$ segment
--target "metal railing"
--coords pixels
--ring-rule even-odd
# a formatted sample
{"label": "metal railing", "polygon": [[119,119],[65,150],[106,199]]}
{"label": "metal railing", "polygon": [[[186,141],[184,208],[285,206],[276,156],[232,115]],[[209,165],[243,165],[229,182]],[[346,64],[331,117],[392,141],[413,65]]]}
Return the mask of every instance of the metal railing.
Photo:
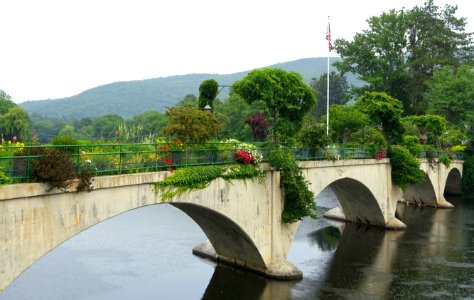
{"label": "metal railing", "polygon": [[[50,145],[28,146],[16,146],[0,147],[0,170],[13,181],[28,181],[33,178],[32,167],[36,160],[46,156],[49,149],[58,149],[70,155],[77,173],[87,169],[94,176],[144,172],[148,172],[173,169],[178,167],[217,164],[231,164],[236,162],[235,153],[240,149],[238,143],[217,143],[195,144],[191,145],[185,144],[178,145],[170,143],[152,143],[148,144],[103,144],[81,145]],[[297,160],[325,160],[374,158],[378,154],[368,148],[348,148],[340,146],[323,149],[308,149],[283,147],[292,152]],[[254,148],[263,155],[264,162],[270,148]]]}

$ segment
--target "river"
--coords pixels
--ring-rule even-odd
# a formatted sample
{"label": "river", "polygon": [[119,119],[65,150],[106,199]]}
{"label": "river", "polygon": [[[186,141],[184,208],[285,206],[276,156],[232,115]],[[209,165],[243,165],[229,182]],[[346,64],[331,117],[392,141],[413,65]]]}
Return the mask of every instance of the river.
{"label": "river", "polygon": [[294,282],[283,282],[267,280],[248,272],[235,270],[192,255],[192,248],[206,239],[202,231],[188,216],[172,206],[163,204],[133,210],[106,221],[87,230],[54,249],[29,268],[0,295],[0,300],[83,299],[89,300],[134,299],[365,299],[474,299],[474,203],[468,203],[456,198],[448,198],[457,207],[453,209],[438,209],[398,204],[397,215],[409,228],[405,231],[386,231],[375,228],[329,221],[320,216],[338,202],[331,190],[325,190],[317,199],[319,220],[306,219],[302,221],[290,250],[288,259],[304,273],[304,279]]}

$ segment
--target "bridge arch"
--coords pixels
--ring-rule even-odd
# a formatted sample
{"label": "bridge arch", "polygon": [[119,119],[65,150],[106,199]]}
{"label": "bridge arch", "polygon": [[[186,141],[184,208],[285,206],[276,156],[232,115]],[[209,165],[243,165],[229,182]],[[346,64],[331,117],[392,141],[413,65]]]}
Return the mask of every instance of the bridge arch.
{"label": "bridge arch", "polygon": [[449,172],[446,181],[444,192],[444,194],[451,195],[461,195],[462,193],[461,186],[461,182],[462,176],[461,171],[457,168],[452,168]]}
{"label": "bridge arch", "polygon": [[379,226],[385,226],[386,224],[384,216],[376,198],[369,188],[361,182],[355,179],[346,177],[344,178],[338,179],[328,185],[328,187],[332,189],[339,201],[344,218],[353,222],[364,223]]}
{"label": "bridge arch", "polygon": [[[236,263],[244,265],[256,269],[265,270],[266,266],[264,261],[257,247],[249,235],[235,222],[223,214],[203,206],[192,203],[180,202],[169,204],[176,207],[185,213],[194,220],[199,227],[204,231],[218,257],[222,259],[232,260]],[[197,253],[199,256],[203,253]]]}
{"label": "bridge arch", "polygon": [[411,185],[403,193],[403,197],[402,201],[412,203],[419,205],[424,205],[442,208],[452,208],[455,207],[444,198],[444,193],[461,195],[461,186],[460,184],[462,175],[463,161],[453,160],[449,166],[447,166],[438,161],[434,163],[424,159],[420,159],[420,169],[423,170],[426,175],[424,182],[418,185]]}
{"label": "bridge arch", "polygon": [[436,207],[438,203],[436,192],[433,185],[432,181],[426,172],[424,180],[421,184],[413,185],[409,185],[405,191],[403,191],[403,197],[404,201],[421,205]]}
{"label": "bridge arch", "polygon": [[[141,205],[116,213],[92,223],[86,227],[65,238],[49,249],[45,249],[45,252],[41,253],[18,273],[12,280],[14,280],[38,262],[45,256],[56,248],[95,226],[138,209],[142,209],[146,207],[168,205],[175,207],[183,213],[189,216],[193,221],[203,232],[207,236],[219,258],[224,259],[224,262],[230,261],[234,263],[259,270],[263,270],[266,268],[265,263],[257,248],[252,240],[239,225],[226,216],[206,207],[191,203],[181,202],[179,203],[158,203]],[[114,199],[119,201],[122,199]]]}

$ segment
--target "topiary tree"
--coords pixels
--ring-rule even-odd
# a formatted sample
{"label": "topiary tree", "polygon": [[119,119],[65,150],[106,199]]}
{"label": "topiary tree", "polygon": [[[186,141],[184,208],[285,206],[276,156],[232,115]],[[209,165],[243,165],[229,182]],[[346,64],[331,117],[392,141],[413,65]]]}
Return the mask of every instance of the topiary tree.
{"label": "topiary tree", "polygon": [[203,111],[206,105],[210,105],[212,110],[214,108],[213,103],[213,102],[217,95],[218,91],[218,83],[217,81],[213,79],[208,79],[210,80],[204,80],[201,84],[199,88],[198,108]]}
{"label": "topiary tree", "polygon": [[249,104],[259,101],[263,101],[266,105],[269,111],[268,119],[270,124],[271,133],[273,142],[277,143],[277,135],[286,140],[293,139],[301,128],[303,123],[303,119],[305,115],[315,103],[315,96],[313,91],[305,84],[301,75],[295,72],[289,72],[279,69],[259,69],[251,72],[241,80],[235,82],[232,86],[232,90],[243,98]]}

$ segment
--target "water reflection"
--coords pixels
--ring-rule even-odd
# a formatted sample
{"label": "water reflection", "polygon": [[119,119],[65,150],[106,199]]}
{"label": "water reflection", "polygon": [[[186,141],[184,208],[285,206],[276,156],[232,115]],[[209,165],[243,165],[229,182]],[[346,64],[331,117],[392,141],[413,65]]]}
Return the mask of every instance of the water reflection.
{"label": "water reflection", "polygon": [[328,226],[308,234],[309,239],[311,244],[316,243],[322,251],[331,251],[336,250],[338,246],[341,238],[341,233],[339,228],[331,226]]}
{"label": "water reflection", "polygon": [[202,299],[224,299],[228,300],[233,299],[290,299],[291,289],[293,282],[284,282],[272,280],[268,280],[255,274],[241,270],[237,270],[228,266],[218,264],[216,268]]}

